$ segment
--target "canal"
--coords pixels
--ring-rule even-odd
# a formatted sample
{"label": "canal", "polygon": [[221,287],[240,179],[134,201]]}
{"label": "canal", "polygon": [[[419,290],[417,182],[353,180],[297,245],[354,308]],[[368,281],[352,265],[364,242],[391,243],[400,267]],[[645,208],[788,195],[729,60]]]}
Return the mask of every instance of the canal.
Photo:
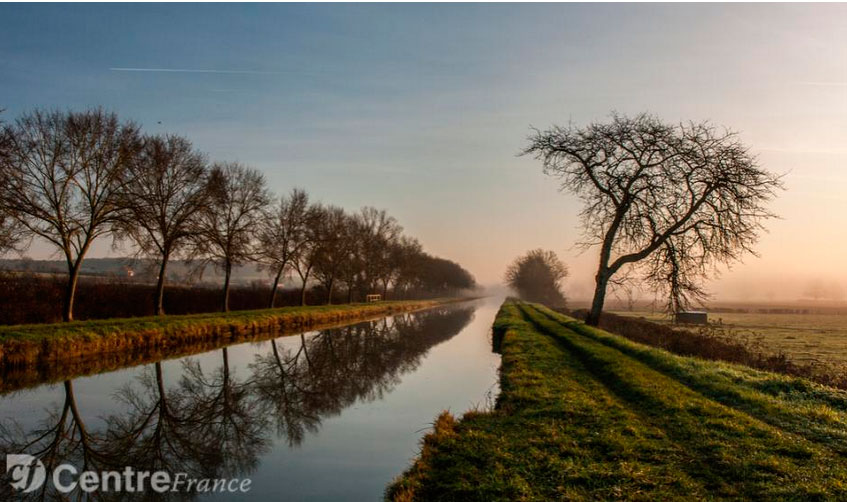
{"label": "canal", "polygon": [[[241,344],[189,356],[17,391],[0,397],[0,454],[30,454],[44,465],[48,482],[29,493],[11,492],[7,481],[0,490],[2,500],[52,499],[52,472],[64,463],[79,471],[162,471],[195,479],[250,479],[249,492],[197,495],[198,500],[380,500],[385,486],[408,466],[436,415],[446,409],[457,415],[467,410],[491,407],[497,392],[499,357],[491,351],[490,329],[501,300],[492,298],[460,303],[336,328]],[[132,500],[127,493],[100,494],[91,500]],[[157,495],[152,500],[185,499],[181,493]],[[65,485],[74,482],[73,473],[64,472],[61,477]],[[69,499],[84,494],[78,485]]]}

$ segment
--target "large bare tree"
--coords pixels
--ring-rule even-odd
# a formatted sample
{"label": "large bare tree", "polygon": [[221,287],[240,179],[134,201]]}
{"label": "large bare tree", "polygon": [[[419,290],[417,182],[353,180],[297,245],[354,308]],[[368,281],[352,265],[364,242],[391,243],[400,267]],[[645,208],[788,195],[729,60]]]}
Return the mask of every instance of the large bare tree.
{"label": "large bare tree", "polygon": [[126,179],[125,170],[138,151],[140,142],[137,127],[130,123],[122,123],[115,114],[98,109],[83,112],[35,111],[23,115],[5,131],[11,142],[4,169],[5,179],[2,185],[2,205],[30,234],[41,238],[55,246],[64,256],[68,269],[68,279],[63,308],[63,320],[73,320],[73,303],[81,265],[93,241],[111,231],[119,211],[118,196]]}
{"label": "large bare tree", "polygon": [[144,255],[153,256],[159,261],[159,271],[153,306],[157,315],[164,315],[163,298],[169,260],[177,255],[197,230],[197,215],[206,202],[206,162],[203,155],[194,149],[190,141],[180,136],[168,135],[145,137],[142,149],[127,170],[127,180],[121,193],[121,205],[125,210],[118,226],[119,235],[129,237]]}
{"label": "large bare tree", "polygon": [[196,231],[193,235],[194,248],[197,254],[212,262],[224,272],[224,284],[222,294],[222,311],[229,312],[229,296],[232,267],[254,258],[255,235],[270,200],[263,175],[257,171],[236,163],[219,163],[213,165],[209,173],[206,187],[207,195],[206,200],[198,214]]}
{"label": "large bare tree", "polygon": [[274,278],[268,306],[273,309],[280,281],[285,271],[294,267],[299,256],[308,243],[309,235],[308,229],[310,214],[310,207],[307,193],[301,189],[293,189],[289,195],[281,197],[276,205],[268,211],[261,224],[258,236],[258,254],[261,265],[271,273]]}
{"label": "large bare tree", "polygon": [[[594,297],[587,323],[597,325],[603,307],[607,285],[622,268],[642,267],[650,281],[664,278],[677,281],[668,288],[671,294],[696,291],[692,287],[717,265],[730,263],[752,249],[765,220],[774,216],[765,206],[782,186],[779,177],[760,167],[736,133],[716,128],[708,123],[668,124],[651,115],[641,114],[634,117],[614,115],[608,123],[593,123],[583,128],[555,126],[545,131],[535,131],[525,151],[543,162],[544,172],[561,180],[561,189],[577,194],[584,203],[581,218],[587,246],[597,245],[600,250]],[[685,297],[677,296],[675,303],[685,302]]]}

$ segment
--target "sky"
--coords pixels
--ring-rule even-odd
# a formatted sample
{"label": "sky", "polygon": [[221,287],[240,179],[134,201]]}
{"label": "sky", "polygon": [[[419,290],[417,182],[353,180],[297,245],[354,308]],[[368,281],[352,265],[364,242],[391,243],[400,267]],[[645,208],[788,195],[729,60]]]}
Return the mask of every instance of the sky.
{"label": "sky", "polygon": [[[737,131],[765,168],[784,175],[786,189],[771,206],[782,218],[770,223],[757,252],[708,285],[717,299],[797,299],[812,281],[847,286],[847,196],[847,5],[827,4],[362,4],[6,4],[0,5],[0,107],[6,120],[35,107],[83,108],[100,105],[140,124],[147,133],[182,133],[213,160],[239,161],[262,171],[277,194],[302,186],[317,200],[355,210],[366,204],[387,209],[431,253],[458,261],[486,285],[500,282],[507,263],[526,250],[538,247],[555,250],[572,271],[565,290],[573,298],[591,295],[597,250],[578,251],[580,200],[559,191],[556,180],[544,176],[537,160],[518,155],[533,127],[607,120],[612,111],[627,114],[651,112],[668,121],[709,120]],[[108,240],[97,244],[90,256],[113,255]],[[35,244],[29,254],[43,259],[51,255],[47,247]]]}

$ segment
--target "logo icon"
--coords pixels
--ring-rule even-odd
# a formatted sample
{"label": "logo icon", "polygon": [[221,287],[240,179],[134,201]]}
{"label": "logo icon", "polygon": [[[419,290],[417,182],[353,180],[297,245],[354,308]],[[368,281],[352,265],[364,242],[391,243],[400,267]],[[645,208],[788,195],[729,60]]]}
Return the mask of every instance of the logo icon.
{"label": "logo icon", "polygon": [[12,481],[10,486],[25,493],[31,492],[42,486],[46,478],[46,471],[44,466],[41,461],[31,455],[23,454],[8,454],[6,457],[6,470],[7,474],[11,474]]}

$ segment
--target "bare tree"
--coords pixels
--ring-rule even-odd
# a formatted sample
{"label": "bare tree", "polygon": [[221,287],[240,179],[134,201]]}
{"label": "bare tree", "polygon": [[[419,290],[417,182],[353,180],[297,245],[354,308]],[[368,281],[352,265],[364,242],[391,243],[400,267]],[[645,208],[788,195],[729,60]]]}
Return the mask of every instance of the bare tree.
{"label": "bare tree", "polygon": [[303,190],[294,188],[288,196],[281,197],[276,206],[265,216],[260,228],[258,236],[258,254],[261,265],[273,274],[274,279],[269,301],[268,307],[273,309],[279,285],[280,280],[287,269],[294,267],[299,255],[308,242],[309,206],[308,194]]}
{"label": "bare tree", "polygon": [[424,254],[421,244],[417,239],[407,236],[402,236],[397,244],[392,248],[393,281],[393,293],[396,300],[399,294],[401,298],[405,298],[408,290],[415,281],[420,272],[422,260]]}
{"label": "bare tree", "polygon": [[206,165],[204,156],[193,148],[189,140],[178,135],[145,137],[144,146],[136,159],[129,164],[127,182],[122,190],[121,203],[125,210],[118,226],[119,234],[130,238],[143,254],[155,256],[159,262],[159,271],[154,301],[156,315],[164,315],[163,296],[169,259],[179,253],[197,229],[197,215],[206,202]]}
{"label": "bare tree", "polygon": [[351,304],[354,300],[354,291],[358,288],[360,288],[364,272],[364,254],[366,235],[366,230],[363,219],[360,214],[350,214],[347,219],[347,227],[346,231],[350,239],[346,258],[342,264],[341,277],[347,288],[347,302]]}
{"label": "bare tree", "polygon": [[371,291],[379,282],[383,282],[383,294],[387,292],[387,284],[386,279],[390,279],[391,271],[391,248],[398,240],[402,232],[402,228],[394,217],[388,215],[385,210],[378,210],[372,207],[364,207],[361,211],[361,218],[363,226],[364,238],[362,251],[363,263],[363,277],[364,287]]}
{"label": "bare tree", "polygon": [[327,304],[331,304],[335,285],[342,276],[346,262],[350,259],[351,252],[354,248],[356,235],[352,232],[353,228],[350,222],[350,218],[341,207],[334,206],[328,206],[323,208],[321,220],[319,224],[320,232],[320,245],[317,249],[314,274],[327,291]]}
{"label": "bare tree", "polygon": [[[535,132],[524,152],[542,161],[545,173],[561,179],[561,188],[579,196],[585,202],[581,217],[587,246],[600,246],[600,256],[594,296],[587,323],[596,325],[603,307],[607,286],[611,278],[625,266],[643,266],[648,279],[663,275],[682,280],[683,292],[717,265],[731,262],[752,249],[765,220],[774,216],[765,206],[782,186],[779,177],[759,167],[735,133],[716,129],[708,123],[667,124],[652,116],[642,114],[632,118],[614,115],[609,123],[595,123],[581,129],[570,126]],[[650,257],[657,260],[645,267],[643,261]],[[662,249],[666,251],[659,258],[652,254]],[[682,291],[678,286],[670,291]]]}
{"label": "bare tree", "polygon": [[301,307],[306,305],[306,293],[309,280],[322,251],[324,237],[324,219],[326,215],[326,210],[322,205],[318,204],[309,208],[307,213],[305,226],[306,230],[300,251],[294,263],[294,267],[301,280],[300,303]]}
{"label": "bare tree", "polygon": [[73,320],[73,304],[80,268],[86,253],[95,239],[110,232],[119,210],[118,196],[126,179],[125,170],[135,155],[140,144],[137,127],[130,123],[121,123],[116,115],[99,109],[82,112],[36,111],[21,116],[6,132],[11,142],[4,172],[6,177],[1,189],[4,209],[31,233],[56,246],[64,256],[68,269],[68,279],[63,309],[63,320]]}
{"label": "bare tree", "polygon": [[257,171],[236,163],[222,163],[212,165],[206,186],[207,200],[198,213],[197,228],[193,235],[193,246],[198,255],[203,256],[224,271],[225,276],[222,294],[222,311],[229,312],[229,295],[232,267],[254,258],[255,233],[270,200],[263,175]]}
{"label": "bare tree", "polygon": [[522,298],[530,301],[539,302],[554,307],[560,307],[565,305],[565,298],[561,290],[561,282],[568,274],[567,268],[559,259],[553,251],[538,249],[529,251],[524,255],[517,258],[508,268],[505,276],[507,284]]}

